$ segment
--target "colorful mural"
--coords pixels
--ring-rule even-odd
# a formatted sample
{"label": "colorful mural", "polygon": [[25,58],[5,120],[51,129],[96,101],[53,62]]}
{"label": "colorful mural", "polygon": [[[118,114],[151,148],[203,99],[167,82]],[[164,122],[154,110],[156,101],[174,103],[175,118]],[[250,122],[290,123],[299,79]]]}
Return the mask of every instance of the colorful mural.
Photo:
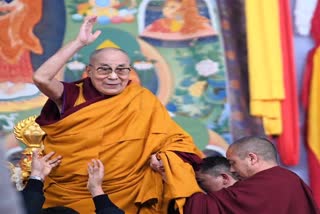
{"label": "colorful mural", "polygon": [[[224,151],[231,139],[229,132],[229,122],[230,110],[227,101],[227,79],[223,48],[219,26],[217,10],[214,1],[204,0],[144,0],[140,1],[130,0],[73,0],[63,1],[22,0],[18,1],[34,12],[28,22],[22,30],[15,28],[12,35],[8,34],[11,26],[3,17],[17,17],[17,25],[22,13],[26,16],[27,12],[16,9],[20,6],[13,1],[9,3],[0,3],[0,9],[7,8],[17,8],[0,17],[0,28],[7,36],[5,42],[1,37],[0,42],[4,42],[8,47],[1,45],[0,56],[0,123],[1,129],[7,133],[7,147],[13,147],[18,144],[11,134],[14,123],[31,115],[38,114],[45,98],[32,83],[31,74],[51,55],[64,43],[73,39],[77,34],[80,25],[85,16],[92,15],[98,15],[98,22],[95,28],[102,31],[102,35],[92,44],[79,51],[67,64],[61,72],[59,78],[64,81],[74,81],[85,76],[84,71],[85,66],[88,62],[88,56],[93,50],[105,47],[118,47],[124,49],[131,57],[134,70],[131,74],[131,80],[139,83],[157,95],[161,101],[167,108],[172,118],[191,134],[199,148],[204,149],[216,148],[220,151]],[[6,56],[2,53],[9,53],[3,47],[9,48],[14,55]],[[12,41],[20,41],[17,47]],[[22,33],[27,37],[18,37]]]}

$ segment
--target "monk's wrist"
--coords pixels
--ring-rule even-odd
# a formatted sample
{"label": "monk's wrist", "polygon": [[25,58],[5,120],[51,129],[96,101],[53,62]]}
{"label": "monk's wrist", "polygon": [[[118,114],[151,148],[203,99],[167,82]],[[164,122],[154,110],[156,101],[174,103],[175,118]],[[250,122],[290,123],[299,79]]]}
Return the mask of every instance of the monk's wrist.
{"label": "monk's wrist", "polygon": [[92,196],[93,197],[104,194],[104,192],[101,186],[97,187],[94,187],[89,189],[90,192]]}
{"label": "monk's wrist", "polygon": [[74,45],[74,47],[78,50],[79,50],[89,44],[85,44],[87,43],[81,41],[80,39],[76,38],[76,39],[72,41],[72,45]]}
{"label": "monk's wrist", "polygon": [[30,177],[29,175],[29,179],[33,179],[40,180],[43,182],[45,178],[45,177],[42,173],[36,172],[31,172]]}

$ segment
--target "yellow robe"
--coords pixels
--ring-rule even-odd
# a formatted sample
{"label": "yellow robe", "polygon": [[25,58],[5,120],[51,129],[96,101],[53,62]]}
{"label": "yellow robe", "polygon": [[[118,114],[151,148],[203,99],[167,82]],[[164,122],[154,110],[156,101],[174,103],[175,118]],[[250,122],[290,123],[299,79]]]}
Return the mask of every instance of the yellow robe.
{"label": "yellow robe", "polygon": [[320,108],[319,110],[320,104],[320,51],[320,47],[318,47],[315,52],[315,53],[313,57],[313,67],[311,83],[310,90],[310,96],[308,122],[308,144],[310,148],[318,160],[320,160],[320,134],[319,130],[320,114]]}
{"label": "yellow robe", "polygon": [[[97,102],[85,107],[55,123],[41,127],[47,134],[44,140],[45,153],[53,151],[63,156],[62,163],[47,178],[45,184],[45,195],[46,199],[44,207],[48,207],[61,205],[70,207],[81,213],[87,214],[94,213],[95,208],[90,194],[86,187],[88,177],[87,172],[87,164],[92,159],[99,159],[105,164],[105,175],[103,185],[103,189],[113,202],[127,213],[138,213],[138,208],[142,204],[139,213],[165,213],[169,200],[176,199],[176,205],[182,213],[182,207],[184,203],[184,198],[201,191],[196,182],[193,167],[177,156],[173,151],[178,151],[201,155],[200,151],[195,146],[191,137],[172,120],[164,107],[152,93],[136,84],[132,83],[120,94],[108,99]],[[161,175],[153,171],[149,165],[150,155],[158,152],[164,164],[167,182],[163,182]]]}
{"label": "yellow robe", "polygon": [[283,129],[282,124],[281,107],[281,103],[285,96],[283,76],[283,70],[280,34],[279,0],[245,0],[247,34],[248,54],[249,79],[250,89],[250,113],[255,116],[262,117],[265,131],[267,135],[277,135],[281,134]]}

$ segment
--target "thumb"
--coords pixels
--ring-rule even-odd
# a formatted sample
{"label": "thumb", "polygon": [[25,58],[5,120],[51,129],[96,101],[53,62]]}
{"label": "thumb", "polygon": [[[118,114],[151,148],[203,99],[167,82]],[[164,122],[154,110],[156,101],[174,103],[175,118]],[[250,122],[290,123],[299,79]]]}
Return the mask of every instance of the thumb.
{"label": "thumb", "polygon": [[36,149],[32,151],[32,159],[34,159],[38,157],[39,155],[39,149]]}

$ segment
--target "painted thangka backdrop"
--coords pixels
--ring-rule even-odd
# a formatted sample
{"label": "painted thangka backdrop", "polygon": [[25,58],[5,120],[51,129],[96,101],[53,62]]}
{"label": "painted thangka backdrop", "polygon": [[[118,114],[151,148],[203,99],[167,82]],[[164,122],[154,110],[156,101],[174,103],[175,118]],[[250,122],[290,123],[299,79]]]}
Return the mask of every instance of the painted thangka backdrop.
{"label": "painted thangka backdrop", "polygon": [[211,0],[81,0],[54,1],[34,0],[14,0],[0,2],[0,10],[5,12],[0,15],[0,29],[1,33],[0,46],[0,127],[6,134],[6,145],[8,149],[15,147],[17,143],[13,136],[12,131],[14,124],[29,116],[38,114],[46,99],[38,90],[32,82],[32,74],[41,64],[65,43],[75,38],[83,19],[89,15],[98,15],[98,22],[94,28],[102,31],[102,35],[92,44],[84,48],[75,55],[60,72],[58,78],[63,81],[72,82],[87,75],[83,72],[88,60],[88,56],[93,50],[105,47],[118,47],[124,49],[131,57],[134,70],[131,74],[131,80],[139,83],[157,95],[162,102],[167,108],[173,119],[192,135],[197,145],[202,149],[216,149],[223,152],[231,138],[229,131],[229,109],[227,101],[227,79],[224,55],[223,44],[215,1]]}

